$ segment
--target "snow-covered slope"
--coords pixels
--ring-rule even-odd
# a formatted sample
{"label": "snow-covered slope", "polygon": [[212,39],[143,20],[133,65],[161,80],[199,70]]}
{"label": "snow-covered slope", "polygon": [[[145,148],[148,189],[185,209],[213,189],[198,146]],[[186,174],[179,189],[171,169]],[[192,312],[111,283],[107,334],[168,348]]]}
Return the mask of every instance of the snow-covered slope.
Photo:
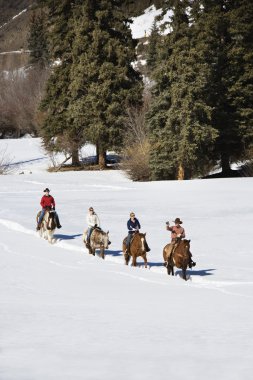
{"label": "snow-covered slope", "polygon": [[[162,9],[158,9],[153,5],[152,5],[144,11],[144,13],[139,16],[132,19],[133,23],[132,22],[131,27],[133,38],[137,38],[136,39],[149,36],[151,31],[152,25],[154,21],[157,16],[161,15],[162,11]],[[169,21],[171,16],[169,13],[164,16],[163,21]],[[159,22],[158,25],[160,24]]]}
{"label": "snow-covered slope", "polygon": [[[48,159],[40,146],[40,139],[0,140],[0,152],[3,146],[17,161],[23,162],[16,174],[0,177],[1,208],[0,213],[0,336],[0,380],[47,380],[104,379],[113,380],[182,379],[199,380],[203,378],[225,380],[251,380],[252,374],[253,324],[252,320],[253,260],[251,242],[253,219],[252,194],[253,178],[141,183],[130,182],[121,171],[46,173]],[[197,267],[188,273],[188,282],[182,281],[179,269],[174,278],[167,275],[162,263],[162,249],[169,239],[164,223],[176,217],[182,217]],[[140,268],[126,267],[123,263],[121,244],[126,232],[126,222],[132,209],[139,218],[151,249],[148,255],[149,269]],[[35,231],[35,217],[43,190],[47,185],[55,199],[63,228],[56,233],[57,243],[52,246],[40,239]],[[104,229],[109,230],[112,243],[104,261],[97,257],[89,256],[81,240],[87,209],[91,204],[97,211]]]}

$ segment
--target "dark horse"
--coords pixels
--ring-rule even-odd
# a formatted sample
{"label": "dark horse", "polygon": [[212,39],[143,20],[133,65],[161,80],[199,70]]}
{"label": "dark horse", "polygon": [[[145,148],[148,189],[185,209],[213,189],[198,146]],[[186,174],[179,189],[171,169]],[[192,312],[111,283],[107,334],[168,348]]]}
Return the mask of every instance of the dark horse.
{"label": "dark horse", "polygon": [[169,248],[170,244],[168,244],[164,247],[163,252],[163,256],[165,263],[165,265],[167,269],[168,275],[172,274],[174,277],[174,265],[178,268],[182,269],[183,277],[184,280],[186,280],[186,271],[187,267],[191,268],[192,264],[194,264],[191,259],[192,255],[190,251],[190,240],[189,240],[183,239],[185,240],[181,240],[177,243],[175,248],[169,258],[168,256]]}
{"label": "dark horse", "polygon": [[146,233],[140,233],[138,232],[134,234],[132,241],[131,241],[129,250],[127,250],[126,243],[126,237],[123,241],[123,252],[125,260],[125,264],[128,265],[131,255],[132,257],[132,266],[136,266],[136,261],[138,256],[141,256],[143,259],[145,264],[145,268],[147,268],[147,261],[146,252],[149,251],[149,250],[146,239]]}

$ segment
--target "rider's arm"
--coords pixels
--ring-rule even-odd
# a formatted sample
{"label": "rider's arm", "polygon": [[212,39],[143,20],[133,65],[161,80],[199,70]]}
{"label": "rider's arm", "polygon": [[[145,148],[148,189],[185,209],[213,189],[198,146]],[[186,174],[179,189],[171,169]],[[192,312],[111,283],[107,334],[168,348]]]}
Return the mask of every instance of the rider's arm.
{"label": "rider's arm", "polygon": [[127,223],[127,227],[129,231],[133,231],[136,230],[132,227],[131,223],[131,220],[129,219]]}
{"label": "rider's arm", "polygon": [[185,231],[182,227],[181,238],[185,238]]}
{"label": "rider's arm", "polygon": [[97,215],[94,216],[96,216],[95,220],[96,218],[96,223],[94,223],[98,226],[96,227],[100,227],[100,223],[99,219]]}
{"label": "rider's arm", "polygon": [[51,207],[54,207],[55,209],[55,201],[53,197],[51,195]]}

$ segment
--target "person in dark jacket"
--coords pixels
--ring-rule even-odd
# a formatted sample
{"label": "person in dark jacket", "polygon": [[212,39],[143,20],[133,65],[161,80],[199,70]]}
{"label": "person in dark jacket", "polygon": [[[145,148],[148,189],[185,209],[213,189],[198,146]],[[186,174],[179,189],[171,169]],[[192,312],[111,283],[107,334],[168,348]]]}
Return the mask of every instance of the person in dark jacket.
{"label": "person in dark jacket", "polygon": [[[37,226],[37,230],[39,230],[44,216],[46,211],[47,206],[48,207],[51,209],[55,210],[55,202],[54,198],[50,194],[49,195],[50,191],[47,187],[44,191],[45,194],[41,199],[40,205],[42,206],[42,210],[39,218]],[[57,228],[61,228],[62,227],[60,224],[59,218],[57,212],[55,211],[55,219],[57,227]]]}
{"label": "person in dark jacket", "polygon": [[129,251],[130,244],[133,237],[134,233],[139,232],[139,230],[141,227],[141,226],[138,219],[135,216],[134,212],[131,212],[130,214],[130,218],[127,223],[128,233],[128,234],[126,242],[127,251]]}

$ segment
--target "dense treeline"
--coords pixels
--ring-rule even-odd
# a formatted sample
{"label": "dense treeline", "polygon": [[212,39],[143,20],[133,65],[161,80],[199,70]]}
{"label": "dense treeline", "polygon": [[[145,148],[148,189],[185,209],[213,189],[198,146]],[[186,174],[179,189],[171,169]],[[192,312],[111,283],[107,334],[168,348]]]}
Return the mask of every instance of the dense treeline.
{"label": "dense treeline", "polygon": [[[53,151],[64,151],[72,157],[72,164],[79,165],[78,151],[88,140],[97,146],[99,166],[105,167],[105,152],[109,149],[123,150],[124,168],[134,180],[161,179],[186,179],[205,175],[216,163],[220,163],[224,174],[228,173],[232,162],[252,157],[253,113],[252,109],[253,97],[253,3],[243,0],[166,0],[162,2],[164,14],[171,14],[170,22],[162,25],[159,19],[154,21],[147,50],[147,60],[150,77],[153,81],[151,101],[146,107],[147,89],[143,97],[143,86],[140,74],[131,65],[136,59],[136,41],[131,38],[130,22],[124,9],[131,9],[131,1],[109,0],[66,0],[62,1],[40,0],[39,4],[46,13],[46,26],[42,12],[33,19],[30,38],[32,58],[39,65],[50,65],[51,75],[47,83],[47,89],[40,108],[45,115],[40,132],[46,147]],[[128,155],[135,155],[134,160]]]}
{"label": "dense treeline", "polygon": [[153,53],[150,57],[153,78],[157,81],[153,91],[153,102],[149,116],[150,138],[151,142],[150,163],[153,179],[183,179],[206,173],[213,162],[220,160],[222,170],[226,173],[230,171],[230,163],[236,160],[245,159],[252,153],[253,117],[252,109],[253,99],[253,52],[252,48],[253,36],[253,3],[242,0],[205,0],[199,1],[175,0],[165,1],[164,11],[173,13],[170,25],[170,33],[160,38],[160,44],[156,45],[154,55],[154,47],[148,49]]}
{"label": "dense treeline", "polygon": [[136,59],[135,47],[137,43],[132,38],[128,19],[122,9],[122,1],[114,0],[106,0],[102,1],[94,0],[67,0],[61,1],[41,0],[40,4],[47,7],[48,15],[48,37],[51,59],[60,62],[54,68],[48,82],[46,94],[41,104],[46,116],[41,131],[45,145],[48,149],[56,151],[64,151],[70,154],[74,165],[79,165],[78,151],[84,143],[88,141],[93,143],[97,146],[99,166],[105,167],[105,161],[106,149],[118,148],[122,145],[125,120],[127,116],[127,108],[141,104],[142,84],[140,75],[134,70],[131,63]]}

